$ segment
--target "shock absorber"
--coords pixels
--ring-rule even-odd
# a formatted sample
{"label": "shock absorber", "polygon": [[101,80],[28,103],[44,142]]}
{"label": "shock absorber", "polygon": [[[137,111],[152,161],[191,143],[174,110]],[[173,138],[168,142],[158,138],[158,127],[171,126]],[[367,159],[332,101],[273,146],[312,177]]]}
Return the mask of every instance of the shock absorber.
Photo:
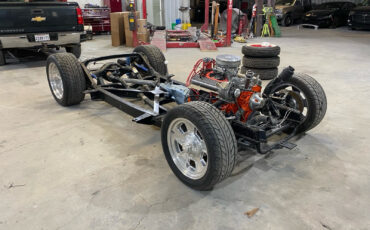
{"label": "shock absorber", "polygon": [[294,70],[295,70],[292,66],[288,66],[280,73],[278,77],[274,78],[273,80],[269,82],[269,84],[265,87],[264,94],[268,95],[276,84],[280,84],[278,83],[289,80],[294,74]]}

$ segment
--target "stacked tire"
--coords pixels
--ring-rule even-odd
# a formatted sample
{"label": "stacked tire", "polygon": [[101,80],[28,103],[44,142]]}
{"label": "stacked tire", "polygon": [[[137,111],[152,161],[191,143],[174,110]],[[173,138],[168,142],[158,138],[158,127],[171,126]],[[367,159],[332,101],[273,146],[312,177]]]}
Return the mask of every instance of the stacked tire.
{"label": "stacked tire", "polygon": [[242,62],[241,74],[245,74],[249,70],[260,76],[260,79],[265,80],[269,80],[275,78],[278,74],[278,67],[280,63],[280,56],[279,58],[280,51],[280,47],[276,45],[270,44],[260,44],[249,44],[242,47],[242,52],[244,55]]}

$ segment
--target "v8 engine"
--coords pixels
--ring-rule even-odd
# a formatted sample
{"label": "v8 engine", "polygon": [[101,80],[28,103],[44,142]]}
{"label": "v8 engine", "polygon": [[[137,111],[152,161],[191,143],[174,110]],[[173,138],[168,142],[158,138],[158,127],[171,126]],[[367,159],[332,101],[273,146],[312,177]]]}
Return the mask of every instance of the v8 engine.
{"label": "v8 engine", "polygon": [[233,55],[218,55],[215,60],[211,58],[204,58],[198,61],[194,67],[187,80],[187,85],[191,89],[188,101],[200,100],[207,101],[213,104],[221,110],[225,112],[226,116],[233,116],[238,120],[243,121],[247,121],[250,115],[254,112],[262,108],[264,104],[264,100],[261,93],[262,86],[261,88],[262,81],[253,72],[249,71],[244,75],[238,74],[240,63],[240,58]]}

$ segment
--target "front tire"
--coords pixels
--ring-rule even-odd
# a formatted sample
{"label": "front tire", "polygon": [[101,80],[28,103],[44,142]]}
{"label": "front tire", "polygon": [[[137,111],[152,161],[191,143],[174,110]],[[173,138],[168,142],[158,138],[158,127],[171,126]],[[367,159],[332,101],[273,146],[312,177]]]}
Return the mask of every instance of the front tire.
{"label": "front tire", "polygon": [[301,111],[300,115],[302,122],[297,128],[297,132],[305,132],[317,126],[321,122],[324,117],[326,113],[327,107],[327,99],[324,91],[321,85],[313,78],[306,74],[294,74],[291,78],[276,85],[272,87],[266,86],[266,89],[271,89],[268,91],[264,90],[264,94],[270,96],[281,93],[286,92],[289,94],[290,101],[286,101],[285,104],[296,109]]}
{"label": "front tire", "polygon": [[234,167],[237,154],[237,144],[234,132],[230,124],[222,113],[216,108],[209,103],[197,101],[198,102],[190,102],[176,107],[169,111],[164,120],[161,131],[162,145],[167,162],[174,173],[182,182],[193,189],[202,190],[207,190],[212,189],[214,185],[218,183],[230,175]]}
{"label": "front tire", "polygon": [[58,53],[52,55],[48,57],[47,62],[47,66],[46,70],[50,89],[53,96],[58,103],[63,106],[69,106],[73,105],[78,104],[84,99],[85,95],[83,92],[86,88],[86,80],[81,66],[77,59],[73,54],[65,53]]}

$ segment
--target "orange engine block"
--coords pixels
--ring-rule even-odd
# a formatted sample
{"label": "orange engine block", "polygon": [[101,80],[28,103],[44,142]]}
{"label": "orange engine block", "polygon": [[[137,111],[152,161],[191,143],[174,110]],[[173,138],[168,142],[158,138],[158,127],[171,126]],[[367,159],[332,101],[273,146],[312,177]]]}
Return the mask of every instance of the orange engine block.
{"label": "orange engine block", "polygon": [[251,91],[247,91],[241,92],[235,103],[231,103],[225,104],[221,106],[221,110],[225,111],[228,114],[236,114],[236,113],[240,107],[244,112],[242,115],[242,121],[246,121],[247,120],[249,115],[253,112],[252,108],[250,108],[250,101],[253,94],[262,92],[261,91],[262,87],[258,85],[254,85],[256,86],[253,86]]}

